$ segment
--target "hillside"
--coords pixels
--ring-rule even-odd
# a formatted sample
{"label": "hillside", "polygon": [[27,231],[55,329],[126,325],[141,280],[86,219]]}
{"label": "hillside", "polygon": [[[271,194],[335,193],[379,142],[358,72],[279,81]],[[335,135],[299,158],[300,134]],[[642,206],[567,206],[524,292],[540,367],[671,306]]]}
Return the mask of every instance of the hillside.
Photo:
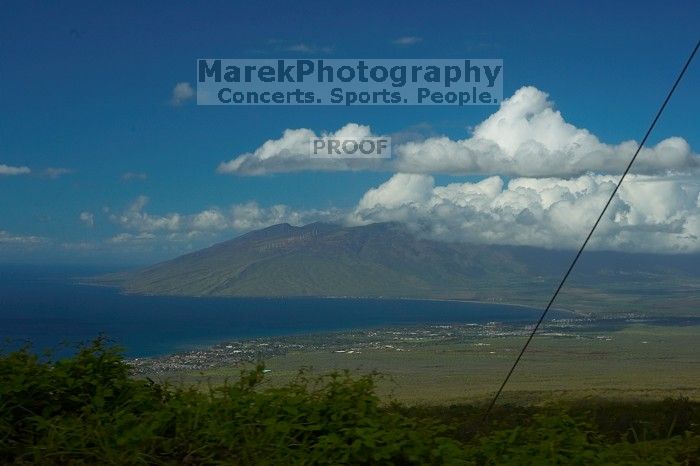
{"label": "hillside", "polygon": [[[398,223],[380,223],[350,228],[319,222],[299,227],[282,224],[251,232],[211,247],[142,269],[99,277],[99,283],[119,286],[127,293],[194,296],[272,297],[277,296],[380,297],[471,299],[541,305],[553,288],[572,256],[573,252],[540,249],[439,242],[418,237]],[[599,306],[601,302],[649,307],[658,299],[658,306],[686,307],[699,290],[697,256],[662,256],[588,251],[582,258],[560,303]]]}
{"label": "hillside", "polygon": [[398,224],[386,223],[350,228],[314,222],[301,228],[285,224],[275,225],[151,267],[105,278],[130,292],[136,293],[205,296],[371,296],[434,297],[452,295],[473,297],[477,283],[521,276],[527,269],[506,251],[419,239]]}

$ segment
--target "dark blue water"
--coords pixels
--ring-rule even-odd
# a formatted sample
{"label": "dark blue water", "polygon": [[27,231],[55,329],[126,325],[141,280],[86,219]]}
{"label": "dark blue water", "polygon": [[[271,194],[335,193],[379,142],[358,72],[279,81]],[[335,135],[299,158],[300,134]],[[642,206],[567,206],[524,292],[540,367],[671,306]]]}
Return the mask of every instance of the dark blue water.
{"label": "dark blue water", "polygon": [[73,269],[58,269],[44,270],[26,267],[2,267],[0,271],[0,340],[10,339],[14,342],[3,346],[17,346],[18,342],[30,340],[36,350],[55,348],[62,342],[73,343],[90,340],[103,333],[125,349],[128,356],[143,356],[164,354],[209,345],[229,339],[306,333],[397,325],[534,321],[539,311],[527,308],[490,304],[407,300],[295,298],[291,299],[239,298],[190,298],[123,295],[113,288],[80,285],[75,277],[104,272],[95,270]]}

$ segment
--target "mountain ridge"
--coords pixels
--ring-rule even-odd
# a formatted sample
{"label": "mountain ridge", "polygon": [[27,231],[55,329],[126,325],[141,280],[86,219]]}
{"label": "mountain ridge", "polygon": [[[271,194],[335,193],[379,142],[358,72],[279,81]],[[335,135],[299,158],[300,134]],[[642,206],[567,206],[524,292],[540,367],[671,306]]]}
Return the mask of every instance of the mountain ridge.
{"label": "mountain ridge", "polygon": [[[253,231],[197,251],[141,269],[99,277],[94,282],[118,286],[126,293],[185,296],[252,297],[365,297],[443,299],[458,299],[540,305],[545,301],[573,256],[573,252],[510,246],[494,246],[441,242],[418,236],[401,223],[390,222],[348,227],[328,223],[316,222],[301,227],[284,223]],[[587,293],[586,288],[602,296],[612,283],[632,290],[641,283],[646,287],[663,283],[668,270],[681,277],[693,277],[691,284],[698,283],[695,258],[603,252],[586,252],[572,277],[569,288]],[[634,293],[627,291],[627,299],[639,301]]]}
{"label": "mountain ridge", "polygon": [[[250,232],[230,240],[142,269],[103,277],[103,282],[111,282],[132,293],[202,296],[361,296],[444,297],[462,281],[484,274],[523,272],[523,267],[501,253],[495,254],[482,246],[469,248],[453,243],[443,243],[416,237],[401,224],[392,222],[349,227],[317,222],[299,227],[281,224]],[[475,294],[462,289],[458,296],[473,298]]]}

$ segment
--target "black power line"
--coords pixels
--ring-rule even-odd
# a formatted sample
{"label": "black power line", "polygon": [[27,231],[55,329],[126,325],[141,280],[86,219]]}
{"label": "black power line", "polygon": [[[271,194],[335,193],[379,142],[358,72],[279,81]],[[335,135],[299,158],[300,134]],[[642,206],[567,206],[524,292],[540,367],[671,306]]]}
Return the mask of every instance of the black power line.
{"label": "black power line", "polygon": [[518,364],[540,326],[561,290],[608,208],[630,170],[645,143],[656,124],[693,59],[700,46],[700,39],[692,51],[659,109],[623,173],[611,194],[597,219],[560,282],[558,286],[541,315],[513,364],[492,400],[484,414],[483,419],[485,422]]}

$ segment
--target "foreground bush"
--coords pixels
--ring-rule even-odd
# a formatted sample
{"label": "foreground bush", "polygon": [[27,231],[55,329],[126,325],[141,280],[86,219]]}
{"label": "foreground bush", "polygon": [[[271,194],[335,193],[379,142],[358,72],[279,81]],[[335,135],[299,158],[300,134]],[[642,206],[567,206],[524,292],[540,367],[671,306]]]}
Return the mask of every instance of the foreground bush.
{"label": "foreground bush", "polygon": [[258,389],[262,376],[262,367],[243,374],[238,382],[203,391],[192,388],[175,388],[130,378],[128,367],[117,352],[98,341],[71,358],[45,364],[25,349],[0,358],[0,463],[73,464],[260,464],[441,464],[457,462],[461,451],[458,443],[441,435],[442,429],[430,423],[419,422],[380,407],[371,376],[353,379],[346,375],[335,374],[317,383],[302,379],[282,388]]}
{"label": "foreground bush", "polygon": [[[700,449],[693,403],[681,400],[663,405],[672,416],[652,410],[639,417],[617,405],[597,410],[601,406],[503,409],[496,412],[492,423],[475,428],[482,406],[408,408],[398,405],[384,406],[374,393],[374,376],[351,377],[347,374],[335,374],[318,379],[299,378],[283,388],[262,388],[263,367],[243,373],[238,381],[214,388],[174,387],[130,378],[129,368],[118,353],[98,340],[72,357],[54,362],[43,361],[26,349],[0,356],[0,464],[239,464],[244,465],[337,464],[698,464]],[[627,413],[622,424],[605,416],[604,412]]]}
{"label": "foreground bush", "polygon": [[532,425],[494,432],[478,441],[469,456],[475,464],[488,464],[539,465],[546,464],[569,465],[660,465],[696,464],[700,457],[700,437],[689,435],[683,437],[630,443],[625,441],[613,443],[606,443],[590,424],[576,421],[564,414],[557,416],[549,416],[535,415]]}

